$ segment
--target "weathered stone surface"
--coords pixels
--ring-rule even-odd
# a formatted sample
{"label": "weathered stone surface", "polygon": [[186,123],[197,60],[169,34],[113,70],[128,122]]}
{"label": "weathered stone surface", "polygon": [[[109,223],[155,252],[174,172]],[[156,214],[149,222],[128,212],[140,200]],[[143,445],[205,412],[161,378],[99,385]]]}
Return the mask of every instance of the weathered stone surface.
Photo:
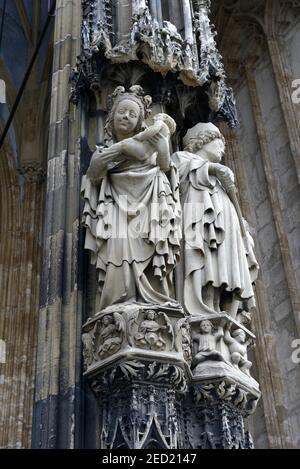
{"label": "weathered stone surface", "polygon": [[[105,89],[111,88],[101,96],[93,89],[92,106],[87,110],[85,101],[78,112],[69,105],[69,76],[80,50],[80,1],[57,0],[54,45],[45,40],[7,138],[8,146],[1,148],[0,167],[0,210],[2,222],[0,228],[0,338],[6,342],[6,363],[0,364],[1,428],[0,447],[31,447],[32,405],[34,392],[36,397],[33,425],[33,447],[99,447],[98,435],[101,416],[95,398],[81,378],[81,326],[100,309],[96,273],[83,252],[83,232],[80,227],[81,205],[79,196],[80,176],[86,173],[95,144],[102,144],[106,97],[114,88],[140,76],[141,68],[130,67],[120,78],[118,68],[107,69]],[[257,0],[250,2],[225,0],[221,7],[218,2],[210,2],[221,41],[220,47],[237,101],[241,126],[237,132],[223,131],[227,142],[225,161],[235,174],[243,213],[251,225],[261,269],[257,284],[257,313],[253,315],[253,325],[257,340],[255,351],[249,353],[249,360],[254,363],[253,374],[261,384],[262,398],[254,415],[250,417],[249,428],[258,448],[269,446],[275,448],[299,447],[300,421],[298,387],[300,366],[292,361],[292,340],[299,338],[297,295],[300,283],[299,164],[299,103],[293,102],[293,81],[299,79],[299,2]],[[8,3],[2,46],[1,78],[5,80],[7,104],[1,104],[1,116],[4,123],[26,71],[27,61],[35,48],[49,2],[32,2],[32,22],[28,22],[19,2],[13,0]],[[165,78],[158,80],[159,75],[144,68],[143,84],[155,98],[154,110],[176,114],[179,131],[173,140],[173,150],[179,150],[185,130],[216,115],[203,112],[209,102],[212,107],[219,104],[218,88],[211,88],[208,97],[194,90],[189,94],[175,75],[180,73],[186,83],[200,79],[193,74],[199,64],[190,64],[186,74],[181,62],[166,50],[167,35],[163,40],[164,66],[172,69],[178,64],[180,69],[169,82],[174,98],[171,104],[164,87]],[[183,428],[194,426],[193,436],[184,431],[181,441],[174,430],[173,446],[189,447],[192,438],[201,447],[224,445],[247,445],[240,422],[231,405],[218,402],[216,407],[200,400],[199,413],[192,412],[196,403],[189,393],[184,405],[172,414]],[[178,43],[182,56],[189,60],[185,43],[191,38],[188,7],[184,19],[180,0],[172,0],[172,10],[157,10],[157,1],[149,2],[152,18],[157,18],[156,39],[161,39],[164,20],[176,25],[171,40],[176,46],[176,34],[183,33]],[[110,31],[110,42],[116,40],[121,48],[112,52],[123,61],[123,52],[132,39],[128,33],[131,26],[131,2],[116,2],[118,13],[113,26],[118,29],[115,39]],[[217,438],[213,441],[207,434],[201,439],[206,408],[214,421],[211,432],[226,428],[226,420],[240,428],[237,440]],[[40,185],[42,173],[47,170],[47,143],[48,147],[48,167],[46,209],[43,202],[46,185]],[[144,0],[135,0],[137,19],[143,21]],[[254,68],[253,80],[245,81],[244,64]],[[148,54],[142,61],[149,62],[149,47],[141,40],[138,46]],[[141,331],[139,337],[139,352],[143,340],[151,347]],[[99,1],[98,16],[104,18],[103,6]],[[253,84],[257,89],[257,103],[253,101]],[[198,102],[197,113],[191,112],[193,102]],[[36,380],[34,374],[36,355],[38,359]],[[193,6],[210,4],[195,0]],[[176,274],[176,283],[182,281],[182,274]],[[156,425],[150,436],[158,437]],[[40,292],[41,263],[44,267]],[[54,85],[49,97],[50,77]],[[95,110],[98,98],[101,110]],[[15,53],[16,47],[20,53],[17,61]],[[42,218],[45,229],[42,241]],[[158,349],[165,344],[158,340]],[[85,407],[85,419],[80,413]],[[168,341],[163,332],[162,339]]]}

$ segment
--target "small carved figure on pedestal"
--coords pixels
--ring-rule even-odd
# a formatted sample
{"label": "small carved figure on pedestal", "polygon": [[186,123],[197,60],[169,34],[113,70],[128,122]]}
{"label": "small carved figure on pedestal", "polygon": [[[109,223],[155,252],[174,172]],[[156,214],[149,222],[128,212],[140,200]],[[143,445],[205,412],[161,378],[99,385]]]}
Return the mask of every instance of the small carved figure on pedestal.
{"label": "small carved figure on pedestal", "polygon": [[94,354],[95,338],[94,334],[94,330],[91,331],[86,333],[82,333],[83,352],[84,364],[84,368],[87,369],[90,367],[94,360],[95,359]]}
{"label": "small carved figure on pedestal", "polygon": [[214,332],[213,324],[208,320],[203,320],[199,326],[199,333],[193,336],[193,342],[197,344],[196,353],[193,359],[192,364],[192,369],[196,368],[196,366],[208,360],[217,361],[223,361],[227,363],[221,352],[216,349],[218,349],[220,340],[223,338],[224,334],[223,329],[221,326]]}
{"label": "small carved figure on pedestal", "polygon": [[190,362],[192,358],[191,347],[191,333],[190,328],[187,323],[183,324],[181,328],[182,346],[184,356],[187,361]]}
{"label": "small carved figure on pedestal", "polygon": [[100,345],[98,349],[98,353],[99,357],[103,358],[116,352],[120,349],[123,339],[124,325],[124,321],[121,315],[115,312],[113,316],[109,315],[103,316],[101,328],[98,334]]}
{"label": "small carved figure on pedestal", "polygon": [[248,346],[251,344],[251,340],[247,340],[246,334],[244,330],[240,329],[236,329],[234,332],[230,333],[229,329],[227,328],[224,333],[224,341],[226,345],[228,345],[231,356],[230,356],[233,366],[239,369],[249,376],[250,376],[250,368],[252,367],[252,363],[248,360],[247,353]]}
{"label": "small carved figure on pedestal", "polygon": [[145,313],[145,319],[141,323],[139,327],[138,331],[135,337],[136,343],[144,348],[148,348],[152,349],[161,350],[166,348],[166,342],[162,336],[162,331],[165,331],[173,336],[173,329],[171,324],[166,315],[164,313],[163,315],[167,322],[167,325],[161,325],[157,320],[157,314],[154,310],[150,310]]}

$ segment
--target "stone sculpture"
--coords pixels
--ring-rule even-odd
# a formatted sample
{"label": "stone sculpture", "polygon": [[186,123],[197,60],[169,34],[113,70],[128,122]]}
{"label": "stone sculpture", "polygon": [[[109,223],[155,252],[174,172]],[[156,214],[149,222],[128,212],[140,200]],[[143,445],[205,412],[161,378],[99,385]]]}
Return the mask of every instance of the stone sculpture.
{"label": "stone sculpture", "polygon": [[213,329],[213,324],[208,320],[204,320],[200,322],[199,329],[199,333],[194,335],[194,343],[197,343],[196,353],[192,362],[192,369],[197,367],[198,364],[204,362],[208,360],[219,361],[226,361],[221,353],[218,349],[220,340],[224,337],[224,333],[222,328],[220,325],[216,333]]}
{"label": "stone sculpture", "polygon": [[158,116],[147,130],[145,122],[151,103],[151,96],[145,96],[140,86],[133,86],[127,93],[123,87],[117,88],[111,98],[106,130],[105,148],[97,148],[92,158],[87,174],[83,179],[82,192],[85,199],[84,222],[86,229],[85,247],[92,252],[92,262],[96,264],[101,295],[100,310],[117,303],[140,302],[150,304],[162,304],[173,300],[172,273],[179,256],[180,242],[180,208],[176,167],[171,161],[168,140],[169,135],[175,130],[175,122],[166,115]]}
{"label": "stone sculpture", "polygon": [[112,315],[105,315],[102,320],[100,331],[98,335],[99,344],[98,351],[98,356],[102,358],[115,352],[118,351],[122,343],[123,338],[122,336],[124,332],[123,321],[121,317],[117,312]]}
{"label": "stone sculpture", "polygon": [[166,315],[163,315],[167,325],[161,325],[157,320],[157,314],[154,310],[150,310],[145,313],[145,317],[139,326],[138,332],[135,337],[136,344],[146,348],[157,350],[162,350],[166,347],[166,342],[162,336],[162,332],[165,331],[169,334],[173,335],[172,327]]}
{"label": "stone sculpture", "polygon": [[[84,372],[99,403],[100,448],[161,448],[250,447],[250,441],[244,430],[243,419],[253,411],[260,394],[258,384],[249,374],[251,363],[247,357],[248,346],[253,344],[254,336],[250,330],[251,310],[254,305],[253,286],[258,270],[248,225],[242,216],[237,199],[233,173],[221,163],[226,144],[218,128],[211,124],[199,124],[188,131],[181,146],[186,129],[208,116],[213,120],[223,116],[231,126],[236,124],[232,95],[225,83],[225,75],[209,18],[209,0],[170,2],[168,18],[160,1],[136,0],[125,5],[119,2],[114,11],[109,0],[86,0],[83,12],[83,53],[73,75],[73,99],[75,103],[83,89],[88,89],[99,141],[82,182],[82,193],[85,201],[83,220],[86,230],[85,248],[89,250],[98,274],[96,283],[91,269],[91,282],[100,288],[100,303],[95,306],[95,313],[83,326]],[[133,18],[125,24],[120,23],[121,13],[131,9]],[[154,97],[153,109],[158,113],[150,120],[151,96],[146,96],[141,85]],[[177,24],[175,13],[181,7],[183,15],[183,27]],[[171,157],[171,143],[181,149]],[[118,86],[106,102],[111,87]],[[198,93],[204,84],[206,93]]]}
{"label": "stone sculpture", "polygon": [[258,265],[254,255],[252,239],[241,215],[237,200],[233,172],[221,163],[225,148],[225,141],[218,128],[210,123],[204,124],[200,123],[188,131],[184,139],[184,151],[178,152],[173,155],[173,160],[179,169],[182,197],[182,203],[184,207],[185,262],[184,300],[187,311],[193,315],[227,312],[231,317],[235,319],[241,303],[249,308],[253,306],[254,300],[253,284],[257,275]]}
{"label": "stone sculpture", "polygon": [[230,356],[232,364],[237,368],[244,372],[246,374],[250,376],[250,370],[252,363],[248,360],[247,356],[247,352],[248,346],[252,343],[247,339],[245,331],[241,329],[237,329],[231,333],[228,329],[225,329],[224,336],[224,342],[228,345],[231,356]]}

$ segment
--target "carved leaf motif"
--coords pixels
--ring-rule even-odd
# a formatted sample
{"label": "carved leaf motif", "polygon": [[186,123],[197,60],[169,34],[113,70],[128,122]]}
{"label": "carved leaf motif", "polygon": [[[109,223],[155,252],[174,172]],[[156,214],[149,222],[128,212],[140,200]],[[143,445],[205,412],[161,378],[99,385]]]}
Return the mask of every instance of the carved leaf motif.
{"label": "carved leaf motif", "polygon": [[247,401],[247,392],[241,389],[239,389],[238,388],[236,397],[234,400],[234,405],[238,407],[244,407]]}
{"label": "carved leaf motif", "polygon": [[171,377],[171,382],[175,384],[175,385],[179,387],[180,391],[185,392],[187,389],[187,385],[184,374],[183,370],[179,367],[177,366],[173,366],[173,370]]}
{"label": "carved leaf motif", "polygon": [[[158,381],[159,381],[166,377],[168,373],[170,366],[167,364],[163,364],[159,365],[158,366],[156,362],[153,362],[153,364],[150,364],[148,370],[147,374],[147,378],[152,378]],[[155,370],[156,367],[156,372]]]}
{"label": "carved leaf motif", "polygon": [[258,399],[253,399],[249,401],[247,405],[247,413],[251,415],[252,414],[255,412],[258,402]]}
{"label": "carved leaf motif", "polygon": [[144,364],[141,363],[136,361],[130,361],[132,362],[120,365],[119,366],[119,367],[124,374],[129,380],[130,378],[131,377],[139,377],[140,373],[140,369],[144,367]]}
{"label": "carved leaf motif", "polygon": [[224,382],[222,382],[217,389],[217,396],[224,400],[231,400],[231,399],[236,393],[236,385],[229,385],[226,389],[226,383]]}
{"label": "carved leaf motif", "polygon": [[210,400],[213,400],[213,397],[212,390],[216,387],[212,384],[209,385],[198,386],[196,387],[194,395],[196,403],[200,403],[199,402],[204,399]]}

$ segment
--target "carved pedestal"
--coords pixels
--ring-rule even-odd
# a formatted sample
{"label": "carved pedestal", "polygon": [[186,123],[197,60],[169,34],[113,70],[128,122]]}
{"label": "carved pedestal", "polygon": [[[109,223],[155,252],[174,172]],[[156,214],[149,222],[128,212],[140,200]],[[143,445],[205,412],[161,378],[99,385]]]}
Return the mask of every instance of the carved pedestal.
{"label": "carved pedestal", "polygon": [[86,323],[83,328],[85,374],[99,403],[101,415],[100,430],[101,428],[100,447],[104,449],[129,448],[133,449],[150,448],[174,449],[180,446],[180,427],[178,407],[188,389],[187,380],[189,373],[189,362],[191,358],[189,326],[182,310],[177,307],[154,307],[142,305],[118,306],[120,307],[110,307]]}
{"label": "carved pedestal", "polygon": [[193,356],[191,367],[193,376],[190,383],[191,393],[185,404],[186,415],[191,417],[187,425],[188,431],[188,440],[194,448],[249,449],[253,447],[251,436],[245,431],[244,420],[254,412],[260,395],[259,384],[249,375],[252,364],[247,358],[247,349],[254,344],[254,335],[245,327],[243,314],[236,320],[225,314],[201,315],[191,318],[190,322],[193,344]]}
{"label": "carved pedestal", "polygon": [[244,420],[255,410],[260,394],[258,384],[250,375],[251,362],[247,358],[247,347],[254,343],[254,336],[242,323],[222,314],[186,318],[182,309],[175,306],[147,306],[138,304],[111,307],[100,313],[86,323],[83,328],[85,375],[98,401],[100,410],[100,448],[105,449],[127,448],[131,449],[246,448],[252,448],[251,436],[245,431]]}
{"label": "carved pedestal", "polygon": [[208,399],[198,399],[200,390],[195,391],[195,401],[188,402],[184,408],[187,430],[185,448],[202,449],[252,449],[253,445],[250,433],[245,430],[243,417],[239,409],[229,400],[223,399],[217,397],[218,389],[227,389],[222,385],[214,387],[216,392],[214,396]]}

